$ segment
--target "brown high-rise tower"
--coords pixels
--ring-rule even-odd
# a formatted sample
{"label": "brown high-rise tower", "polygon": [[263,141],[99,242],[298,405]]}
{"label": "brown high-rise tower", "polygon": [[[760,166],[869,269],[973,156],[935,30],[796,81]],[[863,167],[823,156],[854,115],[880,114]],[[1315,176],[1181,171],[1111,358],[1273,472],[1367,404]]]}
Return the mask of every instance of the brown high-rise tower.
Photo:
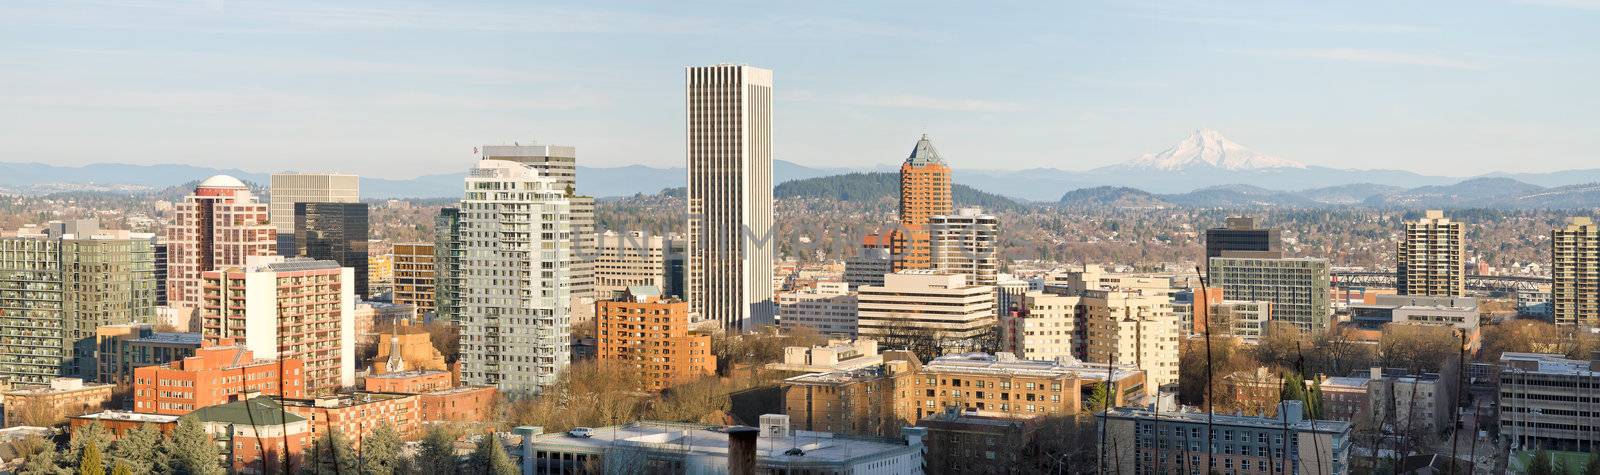
{"label": "brown high-rise tower", "polygon": [[928,225],[933,216],[952,214],[951,169],[946,165],[925,133],[918,141],[900,169],[900,222],[902,229],[895,233],[893,246],[894,258],[894,270],[911,269],[924,269],[930,267],[930,249]]}

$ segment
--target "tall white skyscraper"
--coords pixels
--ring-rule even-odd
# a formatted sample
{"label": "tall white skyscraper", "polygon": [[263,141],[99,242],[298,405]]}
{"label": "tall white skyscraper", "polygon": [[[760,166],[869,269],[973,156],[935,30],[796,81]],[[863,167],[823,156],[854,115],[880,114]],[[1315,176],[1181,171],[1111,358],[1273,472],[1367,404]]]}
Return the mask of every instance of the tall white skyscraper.
{"label": "tall white skyscraper", "polygon": [[774,252],[772,189],[772,71],[760,68],[724,64],[686,69],[688,248],[687,291],[692,310],[701,320],[715,320],[731,331],[748,331],[774,321],[775,311],[772,277]]}
{"label": "tall white skyscraper", "polygon": [[592,305],[595,298],[593,294],[593,266],[595,251],[594,209],[595,201],[593,197],[578,194],[576,178],[576,148],[571,146],[545,145],[484,145],[482,149],[482,158],[511,161],[531,166],[542,176],[553,178],[565,188],[572,211],[572,237],[574,248],[573,261],[570,265],[573,297],[584,301],[575,305]]}
{"label": "tall white skyscraper", "polygon": [[[280,255],[294,257],[297,246],[295,240],[295,203],[323,202],[332,203],[359,203],[359,176],[349,174],[299,173],[273,173],[270,178],[269,198],[270,204],[270,221],[277,230],[277,249]],[[357,294],[364,294],[367,290],[361,289]]]}
{"label": "tall white skyscraper", "polygon": [[462,380],[471,385],[493,385],[505,391],[539,391],[553,381],[570,360],[569,337],[572,242],[571,207],[564,184],[557,178],[542,176],[534,167],[510,161],[488,159],[479,161],[466,178],[460,213],[461,356],[463,363]]}

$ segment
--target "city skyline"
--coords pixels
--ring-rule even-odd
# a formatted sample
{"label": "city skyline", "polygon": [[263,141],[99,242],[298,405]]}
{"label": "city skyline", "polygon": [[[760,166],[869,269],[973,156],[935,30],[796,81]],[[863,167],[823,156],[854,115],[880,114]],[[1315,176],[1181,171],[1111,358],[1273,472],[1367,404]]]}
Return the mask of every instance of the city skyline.
{"label": "city skyline", "polygon": [[[537,140],[581,146],[591,166],[681,164],[676,71],[684,64],[749,63],[787,72],[775,98],[775,158],[820,168],[893,163],[907,138],[924,131],[937,136],[946,153],[997,169],[1052,168],[1082,170],[1139,158],[1193,129],[1216,129],[1271,156],[1322,166],[1402,169],[1459,176],[1496,171],[1543,171],[1586,167],[1600,143],[1583,78],[1594,76],[1597,8],[1582,2],[1513,2],[1450,6],[1320,7],[1270,4],[1211,6],[1181,3],[1034,5],[981,15],[958,6],[852,6],[821,12],[794,6],[712,8],[701,4],[669,12],[645,4],[595,8],[489,3],[443,7],[408,5],[397,7],[217,2],[166,5],[114,2],[86,4],[19,3],[0,7],[9,20],[0,62],[13,89],[0,97],[6,120],[0,150],[6,161],[79,165],[105,161],[105,143],[119,143],[118,161],[320,170],[335,157],[343,172],[390,178],[406,178],[465,167],[476,144]],[[845,58],[816,52],[844,46],[859,53]],[[384,49],[395,42],[419,42],[417,48]],[[719,28],[735,17],[749,19],[733,28]]]}

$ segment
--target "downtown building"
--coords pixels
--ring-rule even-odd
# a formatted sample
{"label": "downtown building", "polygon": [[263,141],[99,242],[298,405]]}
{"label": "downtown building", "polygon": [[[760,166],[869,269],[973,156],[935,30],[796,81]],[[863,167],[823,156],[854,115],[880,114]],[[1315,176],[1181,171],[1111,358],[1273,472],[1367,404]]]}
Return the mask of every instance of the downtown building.
{"label": "downtown building", "polygon": [[848,284],[841,282],[818,282],[814,286],[778,294],[779,306],[779,325],[786,333],[799,328],[808,328],[824,336],[831,338],[855,338],[857,334],[857,319],[858,303],[857,296],[850,291]]}
{"label": "downtown building", "polygon": [[1600,326],[1600,228],[1589,217],[1569,218],[1565,227],[1553,230],[1551,234],[1552,248],[1552,282],[1550,294],[1550,308],[1554,323],[1590,327]]}
{"label": "downtown building", "polygon": [[894,261],[890,242],[881,234],[873,234],[865,237],[857,254],[846,259],[843,278],[851,290],[855,290],[864,285],[882,286],[884,281],[884,275],[893,273]]}
{"label": "downtown building", "polygon": [[436,249],[434,243],[419,242],[415,243],[395,243],[392,250],[394,270],[392,301],[397,304],[410,305],[414,307],[418,315],[427,315],[433,312],[435,307]]}
{"label": "downtown building", "polygon": [[687,298],[697,319],[717,322],[730,332],[750,331],[775,322],[773,272],[776,241],[773,224],[772,71],[748,66],[722,65],[686,68],[687,202]]}
{"label": "downtown building", "polygon": [[608,299],[634,286],[649,286],[659,288],[663,296],[683,296],[684,258],[687,243],[680,236],[673,234],[663,236],[637,231],[622,233],[607,231],[596,238],[596,253],[593,260],[595,295],[597,300]]}
{"label": "downtown building", "polygon": [[1271,321],[1294,324],[1302,331],[1315,334],[1328,330],[1333,314],[1330,294],[1331,268],[1328,260],[1316,258],[1277,258],[1235,257],[1225,252],[1223,256],[1210,259],[1210,287],[1222,289],[1224,301],[1264,302],[1270,305]]}
{"label": "downtown building", "polygon": [[434,318],[445,322],[456,322],[459,317],[462,303],[461,296],[461,273],[462,251],[461,228],[461,208],[446,207],[441,209],[435,218],[434,253]]}
{"label": "downtown building", "polygon": [[570,361],[569,332],[572,297],[570,272],[575,253],[569,192],[560,179],[543,176],[532,166],[512,161],[487,159],[478,161],[465,180],[465,192],[459,213],[460,279],[460,314],[455,318],[460,328],[461,380],[468,385],[494,386],[503,391],[539,391],[553,382]]}
{"label": "downtown building", "polygon": [[597,359],[603,364],[625,365],[639,371],[646,390],[657,391],[715,374],[718,359],[711,353],[711,335],[691,331],[687,303],[679,299],[661,296],[659,289],[652,287],[633,287],[613,299],[596,302]]}
{"label": "downtown building", "polygon": [[230,176],[218,175],[202,181],[190,195],[174,206],[172,223],[167,226],[169,305],[193,309],[203,302],[201,287],[201,273],[227,267],[245,266],[249,257],[275,255],[278,226],[286,226],[292,231],[292,207],[286,222],[274,223],[269,220],[269,204],[259,202],[244,183]]}
{"label": "downtown building", "polygon": [[233,401],[244,395],[257,394],[295,398],[304,397],[308,390],[304,363],[296,358],[258,358],[255,352],[231,338],[205,342],[190,356],[164,364],[145,366],[134,369],[133,380],[134,411],[147,414],[184,415],[200,409]]}
{"label": "downtown building", "polygon": [[146,323],[125,324],[102,326],[96,330],[96,362],[98,382],[121,385],[132,385],[134,370],[140,367],[165,364],[192,356],[202,345],[201,333],[177,332],[156,332],[153,325]]}
{"label": "downtown building", "polygon": [[963,208],[955,215],[937,215],[930,218],[927,227],[929,238],[931,268],[939,272],[965,274],[973,284],[992,286],[997,284],[998,260],[996,253],[998,237],[998,220],[994,215],[984,214],[979,208]]}
{"label": "downtown building", "polygon": [[71,376],[89,380],[97,380],[96,356],[97,330],[100,326],[149,322],[154,319],[156,291],[152,242],[148,234],[99,230],[95,220],[50,223],[41,227],[26,227],[0,239],[0,377],[14,387],[44,386],[57,376]]}
{"label": "downtown building", "polygon": [[[273,173],[269,181],[269,219],[276,229],[277,248],[286,255],[300,248],[296,231],[296,205],[302,203],[359,203],[359,177],[355,175],[318,173]],[[344,265],[354,267],[353,263],[340,262]]]}
{"label": "downtown building", "polygon": [[204,300],[201,309],[201,328],[205,340],[218,345],[227,340],[241,343],[256,355],[266,358],[295,359],[304,363],[306,391],[310,394],[326,394],[355,385],[355,350],[356,342],[354,270],[331,261],[271,256],[253,259],[247,266],[225,268],[203,273]]}
{"label": "downtown building", "polygon": [[[279,248],[280,254],[290,257],[303,257],[337,262],[340,266],[355,269],[354,289],[357,296],[365,301],[369,295],[369,209],[366,203],[299,202],[294,204],[294,248]],[[388,281],[392,282],[392,261]],[[289,249],[293,249],[293,256],[289,256]]]}
{"label": "downtown building", "polygon": [[1096,414],[1106,439],[1100,451],[1107,456],[1099,462],[1101,473],[1128,474],[1165,473],[1277,473],[1342,475],[1350,473],[1352,426],[1351,422],[1307,419],[1302,401],[1282,401],[1274,417],[1214,414],[1186,411],[1154,411],[1143,408],[1114,408],[1103,414]]}
{"label": "downtown building", "polygon": [[572,146],[546,145],[514,145],[486,145],[482,147],[482,159],[511,161],[533,167],[541,176],[555,179],[559,186],[563,188],[571,210],[571,261],[567,266],[570,270],[571,294],[576,300],[573,305],[586,305],[594,300],[611,297],[607,294],[595,294],[594,258],[596,253],[595,230],[595,197],[578,194],[576,178],[576,148]]}
{"label": "downtown building", "polygon": [[886,275],[883,286],[862,286],[858,292],[858,336],[885,342],[908,342],[914,339],[928,340],[945,351],[970,351],[990,346],[996,321],[995,294],[992,287],[972,284],[962,274],[942,274],[929,270],[908,270]]}
{"label": "downtown building", "polygon": [[1588,361],[1567,359],[1557,354],[1504,352],[1499,359],[1497,396],[1499,437],[1515,449],[1530,450],[1539,449],[1588,452],[1600,451],[1600,413],[1593,409],[1600,400],[1600,357]]}
{"label": "downtown building", "polygon": [[1222,257],[1225,252],[1238,256],[1273,258],[1281,258],[1283,255],[1280,230],[1271,228],[1258,228],[1255,219],[1250,217],[1227,217],[1223,227],[1207,229],[1204,235],[1206,265],[1211,258]]}
{"label": "downtown building", "polygon": [[900,200],[899,205],[900,227],[891,234],[895,271],[907,269],[927,269],[933,267],[933,253],[929,226],[936,216],[946,216],[952,213],[951,170],[934,147],[925,133],[917,142],[900,169]]}
{"label": "downtown building", "polygon": [[1405,223],[1403,236],[1397,247],[1396,284],[1397,293],[1401,295],[1446,296],[1465,296],[1465,259],[1463,223],[1450,220],[1439,210],[1427,210],[1423,218],[1416,221]]}

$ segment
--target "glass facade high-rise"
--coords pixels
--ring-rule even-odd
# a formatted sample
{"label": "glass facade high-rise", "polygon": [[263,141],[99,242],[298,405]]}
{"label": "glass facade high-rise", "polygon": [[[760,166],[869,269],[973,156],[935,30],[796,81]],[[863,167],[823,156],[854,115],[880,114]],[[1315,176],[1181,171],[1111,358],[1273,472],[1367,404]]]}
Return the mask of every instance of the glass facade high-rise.
{"label": "glass facade high-rise", "polygon": [[1255,218],[1245,217],[1228,217],[1224,227],[1205,230],[1205,259],[1221,257],[1226,253],[1241,257],[1252,257],[1275,258],[1283,257],[1280,231],[1276,229],[1257,228]]}
{"label": "glass facade high-rise", "polygon": [[459,316],[461,306],[460,275],[462,250],[461,245],[460,208],[441,208],[435,219],[434,264],[434,318],[442,321],[455,322]]}
{"label": "glass facade high-rise", "polygon": [[1304,332],[1319,333],[1328,330],[1333,313],[1330,294],[1331,268],[1329,260],[1314,258],[1278,258],[1230,257],[1225,253],[1223,257],[1212,258],[1209,265],[1210,287],[1223,289],[1223,300],[1267,302],[1271,304],[1271,321],[1294,324]]}
{"label": "glass facade high-rise", "polygon": [[294,205],[294,229],[296,246],[293,257],[307,257],[319,260],[331,260],[355,270],[355,294],[365,300],[369,295],[368,241],[369,237],[368,204],[361,203],[301,202]]}
{"label": "glass facade high-rise", "polygon": [[307,202],[353,203],[359,202],[359,177],[355,175],[343,174],[309,173],[275,173],[270,178],[269,196],[270,200],[270,220],[277,229],[277,247],[286,255],[298,248],[295,232],[295,204]]}
{"label": "glass facade high-rise", "polygon": [[772,71],[755,67],[726,64],[686,68],[687,204],[687,298],[697,319],[715,321],[731,332],[749,331],[775,322],[773,263],[777,239],[773,233]]}
{"label": "glass facade high-rise", "polygon": [[53,223],[44,228],[19,230],[17,237],[0,238],[0,376],[15,386],[46,386],[54,376],[70,376],[93,380],[96,376],[96,330],[103,325],[152,322],[154,316],[156,293],[153,236],[123,231],[100,231],[92,221]]}

